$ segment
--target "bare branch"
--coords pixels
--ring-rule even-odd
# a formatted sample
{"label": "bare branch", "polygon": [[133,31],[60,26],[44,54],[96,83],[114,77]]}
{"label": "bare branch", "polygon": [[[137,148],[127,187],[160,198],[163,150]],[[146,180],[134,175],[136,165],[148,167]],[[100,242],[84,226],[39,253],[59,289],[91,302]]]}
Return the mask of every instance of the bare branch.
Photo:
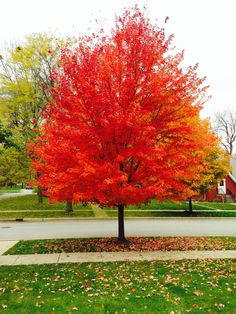
{"label": "bare branch", "polygon": [[234,154],[234,150],[236,139],[236,112],[234,111],[228,110],[223,112],[219,112],[215,114],[214,124],[215,130],[218,135],[221,139],[222,146],[227,150],[230,155]]}

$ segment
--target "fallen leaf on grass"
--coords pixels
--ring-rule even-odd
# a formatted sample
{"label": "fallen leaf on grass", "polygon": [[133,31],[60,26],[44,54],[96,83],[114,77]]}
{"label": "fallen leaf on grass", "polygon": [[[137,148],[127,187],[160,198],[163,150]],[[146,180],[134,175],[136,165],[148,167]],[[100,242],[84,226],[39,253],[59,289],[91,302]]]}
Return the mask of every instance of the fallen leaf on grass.
{"label": "fallen leaf on grass", "polygon": [[223,240],[218,237],[213,238],[195,237],[167,237],[149,238],[141,237],[133,238],[129,238],[130,244],[128,245],[119,245],[114,238],[98,239],[86,239],[54,240],[40,240],[37,246],[31,248],[33,252],[41,253],[80,252],[96,252],[105,251],[109,252],[118,251],[135,251],[178,250],[216,250],[235,249],[236,240],[226,239]]}
{"label": "fallen leaf on grass", "polygon": [[204,294],[202,292],[196,291],[192,293],[197,296],[202,296]]}
{"label": "fallen leaf on grass", "polygon": [[221,304],[216,304],[218,303],[214,304],[217,308],[222,309],[220,308],[224,308],[225,305],[220,303]]}
{"label": "fallen leaf on grass", "polygon": [[36,302],[35,305],[37,307],[41,307],[41,304],[38,302]]}

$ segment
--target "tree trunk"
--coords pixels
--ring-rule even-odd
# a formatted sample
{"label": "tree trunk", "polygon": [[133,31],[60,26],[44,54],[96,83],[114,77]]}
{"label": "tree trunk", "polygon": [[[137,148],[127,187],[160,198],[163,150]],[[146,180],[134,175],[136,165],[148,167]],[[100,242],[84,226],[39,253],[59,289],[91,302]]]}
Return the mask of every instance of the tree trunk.
{"label": "tree trunk", "polygon": [[191,196],[188,200],[189,204],[189,212],[191,215],[193,211],[192,204],[192,198]]}
{"label": "tree trunk", "polygon": [[122,204],[123,205],[118,205],[118,243],[126,243],[128,242],[125,237],[124,226],[124,205]]}
{"label": "tree trunk", "polygon": [[66,211],[68,214],[72,214],[73,210],[73,206],[72,201],[67,201],[66,206]]}
{"label": "tree trunk", "polygon": [[41,204],[43,203],[43,199],[42,188],[40,187],[38,187],[37,191],[38,203]]}

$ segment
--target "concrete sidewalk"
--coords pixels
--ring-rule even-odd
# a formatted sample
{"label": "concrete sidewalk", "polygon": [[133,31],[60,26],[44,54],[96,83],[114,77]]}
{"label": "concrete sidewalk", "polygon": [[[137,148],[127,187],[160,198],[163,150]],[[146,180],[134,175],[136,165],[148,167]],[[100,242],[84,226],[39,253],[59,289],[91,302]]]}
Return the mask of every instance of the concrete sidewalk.
{"label": "concrete sidewalk", "polygon": [[129,261],[138,261],[169,260],[197,259],[236,259],[236,250],[229,250],[227,251],[163,251],[141,252],[107,252],[85,253],[67,253],[24,255],[16,255],[0,256],[0,265],[23,265],[46,264],[78,263],[97,262],[106,262]]}
{"label": "concrete sidewalk", "polygon": [[[196,259],[226,259],[230,258],[236,259],[236,250],[225,250],[221,251],[161,251],[139,252],[116,252],[72,253],[65,253],[43,254],[19,255],[12,255],[0,256],[0,265],[24,265],[47,264],[77,263],[94,262],[106,262],[129,261],[138,261],[169,260]],[[0,241],[0,254],[2,254],[6,251],[11,247],[17,243],[17,241]]]}

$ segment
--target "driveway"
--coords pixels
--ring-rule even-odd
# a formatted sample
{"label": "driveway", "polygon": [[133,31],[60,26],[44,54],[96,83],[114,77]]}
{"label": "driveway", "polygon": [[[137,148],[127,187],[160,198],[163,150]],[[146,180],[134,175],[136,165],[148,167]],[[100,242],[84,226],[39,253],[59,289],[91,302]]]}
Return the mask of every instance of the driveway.
{"label": "driveway", "polygon": [[27,189],[22,189],[18,192],[12,193],[8,193],[0,194],[0,199],[12,198],[15,197],[27,195],[33,194],[33,192],[30,188],[29,190]]}
{"label": "driveway", "polygon": [[[60,220],[37,222],[28,221],[30,222],[0,222],[0,240],[18,240],[37,239],[70,238],[104,237],[117,237],[117,221],[113,219],[100,219],[92,220],[86,219],[80,220]],[[126,236],[236,236],[236,218],[162,218],[158,219],[125,219],[125,228]]]}

